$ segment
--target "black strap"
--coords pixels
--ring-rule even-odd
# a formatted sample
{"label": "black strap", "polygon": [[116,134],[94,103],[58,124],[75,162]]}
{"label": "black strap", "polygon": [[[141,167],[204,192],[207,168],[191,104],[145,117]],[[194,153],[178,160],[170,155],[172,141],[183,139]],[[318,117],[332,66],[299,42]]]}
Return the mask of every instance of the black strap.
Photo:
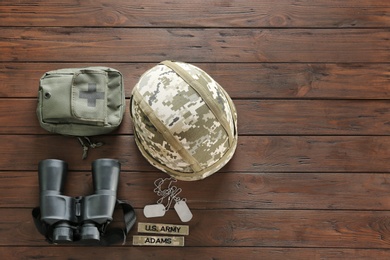
{"label": "black strap", "polygon": [[83,153],[82,158],[83,160],[87,158],[89,148],[96,148],[101,146],[105,144],[101,142],[92,142],[90,139],[90,138],[84,136],[82,137],[77,137],[79,141],[79,142],[83,148]]}
{"label": "black strap", "polygon": [[47,242],[52,243],[52,239],[47,235],[52,234],[52,230],[49,225],[42,221],[41,220],[41,214],[40,209],[41,208],[37,207],[33,209],[32,214],[34,222],[35,225],[38,231],[44,236],[45,236]]}
{"label": "black strap", "polygon": [[[105,230],[101,235],[99,245],[106,246],[119,243],[125,244],[127,235],[136,222],[136,215],[134,210],[132,206],[124,201],[120,200],[117,200],[117,206],[121,207],[123,212],[123,216],[125,227],[123,228],[113,228]],[[45,237],[47,242],[52,244],[53,242],[52,235],[53,231],[53,227],[42,221],[41,220],[41,216],[40,207],[35,207],[32,212],[34,223],[38,231]],[[85,242],[81,240],[78,240],[73,243],[82,244],[90,244],[90,242]]]}
{"label": "black strap", "polygon": [[120,200],[117,200],[117,205],[121,206],[121,207],[123,211],[123,218],[125,226],[124,228],[112,228],[107,230],[101,237],[101,244],[106,246],[108,245],[122,243],[123,246],[126,242],[127,235],[136,222],[136,217],[135,212],[132,206],[124,201]]}

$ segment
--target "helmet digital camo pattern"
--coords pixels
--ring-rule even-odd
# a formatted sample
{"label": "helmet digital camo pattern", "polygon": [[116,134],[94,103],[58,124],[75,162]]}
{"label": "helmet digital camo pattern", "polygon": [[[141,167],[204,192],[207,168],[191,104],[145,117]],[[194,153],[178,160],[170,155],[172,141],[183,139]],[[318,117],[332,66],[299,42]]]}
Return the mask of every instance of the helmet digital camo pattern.
{"label": "helmet digital camo pattern", "polygon": [[133,90],[130,111],[134,126],[136,144],[145,158],[155,167],[167,173],[176,179],[189,181],[202,179],[214,173],[224,166],[233,157],[237,144],[237,112],[231,99],[222,87],[204,71],[193,65],[181,62],[164,61],[143,74]]}

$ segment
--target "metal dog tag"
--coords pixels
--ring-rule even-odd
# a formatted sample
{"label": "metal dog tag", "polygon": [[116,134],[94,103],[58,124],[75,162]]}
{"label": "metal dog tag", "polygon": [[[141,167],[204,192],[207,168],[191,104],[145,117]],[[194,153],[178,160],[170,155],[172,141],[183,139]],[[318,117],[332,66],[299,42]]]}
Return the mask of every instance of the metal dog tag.
{"label": "metal dog tag", "polygon": [[191,220],[193,216],[185,200],[181,200],[176,202],[174,208],[177,213],[179,217],[182,222],[187,222]]}
{"label": "metal dog tag", "polygon": [[143,211],[146,218],[161,217],[165,215],[166,209],[165,211],[165,206],[162,204],[153,204],[151,205],[147,205],[145,206]]}

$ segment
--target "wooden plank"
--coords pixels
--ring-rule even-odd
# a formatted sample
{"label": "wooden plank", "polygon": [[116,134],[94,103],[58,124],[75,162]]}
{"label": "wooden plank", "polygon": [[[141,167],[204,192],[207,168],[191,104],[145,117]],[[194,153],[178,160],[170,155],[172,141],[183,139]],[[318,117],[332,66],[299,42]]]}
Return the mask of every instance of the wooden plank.
{"label": "wooden plank", "polygon": [[313,27],[387,27],[390,22],[390,18],[385,14],[390,12],[390,7],[387,2],[378,0],[374,1],[363,0],[355,1],[330,1],[322,0],[313,2],[309,0],[300,1],[288,0],[280,0],[276,6],[273,0],[253,1],[238,0],[226,2],[222,1],[202,1],[176,0],[167,2],[151,1],[128,1],[124,0],[116,1],[102,0],[90,2],[81,2],[74,0],[65,2],[57,0],[37,3],[33,1],[16,2],[11,0],[3,0],[0,4],[0,24],[10,26],[97,26],[120,27]]}
{"label": "wooden plank", "polygon": [[[389,172],[388,162],[390,158],[390,136],[239,136],[237,150],[233,158],[221,171],[226,172],[333,172],[337,173],[350,172]],[[105,142],[104,146],[94,149],[90,149],[88,159],[81,161],[82,149],[76,138],[57,135],[42,136],[30,135],[0,135],[0,142],[2,146],[0,152],[0,164],[3,170],[10,170],[19,171],[28,170],[33,171],[37,169],[37,165],[40,160],[51,158],[57,158],[70,162],[70,170],[89,170],[91,161],[100,158],[116,158],[120,160],[124,171],[153,171],[154,169],[142,156],[136,146],[132,136],[103,136],[91,139]]]}
{"label": "wooden plank", "polygon": [[[0,255],[7,259],[34,258],[147,258],[188,258],[309,259],[390,259],[388,182],[390,177],[388,163],[390,158],[389,111],[389,70],[387,64],[390,59],[389,3],[381,0],[323,0],[313,1],[307,0],[255,1],[240,0],[228,1],[202,1],[176,0],[164,2],[134,0],[58,1],[0,1],[0,112],[0,142],[0,180]],[[39,78],[45,71],[70,66],[109,65],[125,72],[126,96],[130,97],[131,89],[144,71],[163,59],[174,59],[194,63],[209,72],[233,97],[239,112],[239,145],[233,160],[218,173],[200,182],[179,182],[194,214],[185,248],[175,249],[134,247],[129,244],[108,249],[84,247],[50,247],[35,229],[31,217],[31,209],[38,204],[37,165],[40,159],[59,158],[70,162],[69,181],[66,186],[66,195],[89,195],[92,191],[90,164],[95,158],[108,157],[120,159],[123,167],[118,196],[126,199],[136,207],[139,221],[151,221],[142,215],[142,206],[155,202],[157,198],[153,191],[153,182],[156,178],[169,176],[156,170],[145,161],[135,146],[128,111],[121,128],[110,135],[93,138],[107,143],[104,147],[90,151],[88,160],[81,161],[82,150],[76,139],[47,133],[39,127],[34,112]],[[164,217],[163,222],[182,224],[173,209]]]}
{"label": "wooden plank", "polygon": [[296,101],[280,100],[269,101],[265,100],[257,101],[236,101],[239,118],[239,133],[245,135],[249,134],[254,135],[258,134],[265,135],[381,135],[390,133],[390,121],[387,114],[390,110],[390,102],[386,101],[381,102],[375,101],[363,101],[357,100],[351,101],[339,100],[341,101],[316,100],[304,101],[300,100]]}
{"label": "wooden plank", "polygon": [[[364,64],[360,63],[344,64],[329,64],[263,63],[196,63],[194,64],[209,73],[220,85],[224,87],[232,98],[281,98],[286,99],[295,98],[304,99],[308,98],[345,99],[390,99],[388,88],[390,84],[388,64]],[[143,73],[158,63],[37,63],[17,63],[7,62],[0,64],[0,97],[36,97],[40,78],[46,71],[70,67],[107,66],[120,70],[124,76],[126,96],[130,97],[132,89]]]}
{"label": "wooden plank", "polygon": [[[31,133],[39,135],[42,134],[51,134],[40,126],[36,113],[37,103],[37,99],[10,99],[6,98],[1,100],[0,105],[0,110],[5,112],[0,118],[0,124],[4,124],[0,129],[0,134],[12,133],[15,134],[31,134]],[[111,134],[133,134],[132,123],[129,111],[129,100],[126,100],[126,110],[121,124],[119,128]],[[16,106],[19,109],[15,109]]]}
{"label": "wooden plank", "polygon": [[248,260],[256,260],[261,259],[274,260],[287,259],[294,260],[311,259],[315,260],[328,259],[371,259],[374,255],[376,260],[388,260],[390,257],[390,251],[386,249],[351,249],[329,248],[289,248],[267,247],[194,247],[176,248],[173,250],[168,248],[150,247],[116,247],[109,249],[105,247],[94,247],[92,251],[90,247],[77,247],[76,249],[71,247],[51,246],[53,247],[0,247],[0,254],[5,258],[9,260],[18,260],[23,258],[30,259],[61,259],[65,256],[72,259],[99,259],[103,256],[112,259],[126,259],[130,258],[135,259],[197,259],[239,259],[243,256]]}
{"label": "wooden plank", "polygon": [[390,50],[389,29],[319,29],[315,30],[305,29],[185,29],[105,28],[74,28],[42,27],[22,28],[2,27],[0,31],[0,61],[48,61],[73,62],[77,61],[90,62],[158,62],[166,59],[181,60],[189,62],[331,62],[387,62],[390,58]]}
{"label": "wooden plank", "polygon": [[[185,241],[186,247],[204,246],[211,247],[284,247],[353,248],[357,249],[361,248],[372,249],[388,248],[390,242],[387,238],[390,232],[387,227],[389,219],[389,211],[345,211],[327,210],[323,211],[301,210],[255,210],[251,209],[233,210],[193,210],[193,218],[190,223],[190,234]],[[0,246],[42,246],[47,244],[38,232],[32,222],[32,217],[29,213],[30,209],[13,209],[1,208],[0,213],[0,226],[3,236],[0,237]],[[165,213],[163,221],[167,223],[179,224],[180,222],[175,211],[171,210]],[[139,221],[144,222],[148,220],[142,214],[141,210],[135,210]],[[137,232],[134,228],[130,234],[129,238]]]}
{"label": "wooden plank", "polygon": [[[376,173],[360,173],[356,174],[350,173],[339,174],[335,173],[234,173],[220,172],[200,182],[178,182],[174,184],[183,191],[177,196],[187,199],[187,203],[191,209],[243,209],[247,208],[254,209],[301,209],[324,210],[328,209],[337,210],[390,210],[389,193],[390,174]],[[6,171],[0,172],[0,207],[7,208],[31,208],[39,205],[39,196],[38,175],[37,170],[32,172]],[[147,205],[153,204],[160,198],[153,192],[155,179],[170,177],[162,172],[128,172],[122,171],[118,188],[118,198],[128,201],[133,207],[141,209]],[[93,194],[91,171],[84,172],[69,172],[65,184],[64,195],[73,197]],[[21,194],[29,194],[22,199]]]}
{"label": "wooden plank", "polygon": [[[238,129],[240,135],[390,135],[390,120],[388,116],[390,109],[390,100],[379,101],[345,100],[234,100],[238,112],[239,120]],[[0,119],[0,134],[46,134],[50,133],[40,127],[35,112],[37,104],[36,99],[3,99],[0,103],[0,110],[4,112]],[[127,107],[121,127],[114,133],[123,134],[133,134],[133,126],[130,118],[129,107],[129,103],[127,100]]]}

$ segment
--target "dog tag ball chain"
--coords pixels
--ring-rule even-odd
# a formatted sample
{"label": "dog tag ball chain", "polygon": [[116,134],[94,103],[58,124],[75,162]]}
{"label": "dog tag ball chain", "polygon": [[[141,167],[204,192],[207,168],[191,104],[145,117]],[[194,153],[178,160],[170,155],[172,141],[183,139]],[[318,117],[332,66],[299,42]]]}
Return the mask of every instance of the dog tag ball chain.
{"label": "dog tag ball chain", "polygon": [[171,191],[171,187],[172,183],[177,180],[171,180],[169,184],[167,189],[163,190],[161,188],[165,181],[165,179],[158,179],[154,182],[156,189],[155,187],[154,191],[157,195],[161,197],[157,202],[156,204],[148,205],[144,207],[144,213],[145,217],[149,218],[160,217],[164,216],[166,211],[170,208],[165,206],[163,204],[164,199],[168,197],[170,195]]}
{"label": "dog tag ball chain", "polygon": [[[160,197],[155,204],[147,205],[144,208],[144,215],[148,218],[161,217],[165,215],[166,211],[168,211],[173,201],[175,202],[174,208],[179,217],[182,222],[187,222],[191,220],[193,216],[186,202],[186,199],[178,197],[178,194],[181,193],[182,189],[177,187],[172,184],[175,182],[177,182],[177,180],[171,177],[172,178],[164,178],[166,179],[161,178],[157,179],[154,183],[155,187],[154,192]],[[168,187],[164,188],[163,189],[163,185],[168,183]],[[166,205],[163,204],[166,203]]]}

